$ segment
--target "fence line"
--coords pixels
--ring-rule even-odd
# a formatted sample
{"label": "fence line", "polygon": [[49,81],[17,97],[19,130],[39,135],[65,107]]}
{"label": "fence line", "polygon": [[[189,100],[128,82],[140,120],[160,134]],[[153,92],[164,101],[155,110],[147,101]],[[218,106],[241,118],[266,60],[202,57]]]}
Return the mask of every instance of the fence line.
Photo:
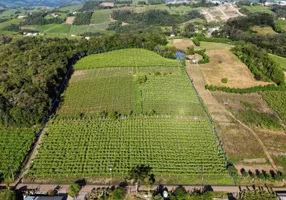
{"label": "fence line", "polygon": [[177,53],[176,53],[178,58],[179,58],[181,65],[185,72],[196,94],[196,96],[198,99],[210,123],[212,124],[213,128],[214,135],[216,136],[218,143],[223,154],[226,166],[226,167],[229,171],[229,174],[234,183],[235,186],[236,184],[236,182],[232,174],[229,169],[229,165],[227,159],[225,151],[224,151],[220,140],[217,132],[215,124],[209,114],[204,103],[201,98],[197,90],[194,85],[194,84],[189,75],[186,69],[186,67],[181,58],[179,54]]}

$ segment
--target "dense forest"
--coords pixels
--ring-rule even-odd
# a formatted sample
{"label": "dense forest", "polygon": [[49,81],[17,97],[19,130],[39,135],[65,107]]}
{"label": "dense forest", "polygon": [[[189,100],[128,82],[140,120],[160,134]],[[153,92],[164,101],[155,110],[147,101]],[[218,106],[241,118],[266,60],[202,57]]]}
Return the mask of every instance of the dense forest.
{"label": "dense forest", "polygon": [[229,19],[226,24],[221,31],[214,32],[213,35],[215,37],[220,37],[227,38],[238,41],[243,41],[247,42],[252,43],[262,48],[264,48],[269,52],[285,57],[286,57],[286,33],[274,34],[269,34],[265,35],[256,33],[251,30],[251,27],[256,25],[259,26],[271,26],[274,30],[278,31],[275,25],[274,20],[274,16],[270,14],[264,13],[255,13],[245,16]]}
{"label": "dense forest", "polygon": [[6,37],[0,38],[0,73],[0,123],[4,126],[29,126],[43,122],[51,106],[51,104],[57,93],[59,86],[62,82],[72,58],[79,52],[92,52],[95,50],[102,50],[106,51],[117,48],[134,47],[143,48],[154,50],[157,45],[164,45],[168,42],[163,35],[149,31],[148,33],[121,34],[116,34],[112,36],[108,36],[95,38],[89,41],[83,40],[73,40],[54,38],[32,38],[28,37],[20,39],[16,39],[12,40]]}

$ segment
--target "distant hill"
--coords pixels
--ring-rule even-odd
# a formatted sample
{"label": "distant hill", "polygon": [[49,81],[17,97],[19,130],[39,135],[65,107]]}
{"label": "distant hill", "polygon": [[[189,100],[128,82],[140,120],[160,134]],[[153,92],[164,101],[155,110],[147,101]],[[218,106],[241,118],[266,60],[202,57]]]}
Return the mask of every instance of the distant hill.
{"label": "distant hill", "polygon": [[1,0],[0,6],[7,7],[12,7],[29,6],[45,6],[54,7],[63,5],[78,4],[82,3],[86,0]]}

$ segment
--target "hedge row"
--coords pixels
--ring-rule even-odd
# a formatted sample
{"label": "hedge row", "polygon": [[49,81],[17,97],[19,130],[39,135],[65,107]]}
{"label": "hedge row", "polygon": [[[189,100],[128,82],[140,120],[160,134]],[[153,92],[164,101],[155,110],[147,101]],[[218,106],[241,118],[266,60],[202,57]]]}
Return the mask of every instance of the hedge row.
{"label": "hedge row", "polygon": [[223,86],[223,87],[216,86],[207,84],[206,86],[205,84],[205,89],[207,89],[211,91],[221,91],[231,93],[237,93],[241,94],[248,93],[252,93],[264,91],[286,91],[286,87],[281,86],[277,86],[273,84],[271,84],[263,86],[261,85],[248,88],[232,88]]}
{"label": "hedge row", "polygon": [[194,40],[198,41],[198,42],[202,41],[209,42],[220,43],[224,43],[232,45],[241,45],[245,44],[244,42],[240,41],[233,41],[227,38],[208,38],[203,35],[197,35],[193,40],[194,43],[198,46],[200,46],[196,44]]}
{"label": "hedge row", "polygon": [[193,42],[196,46],[200,46],[200,40],[196,37],[195,37],[191,40],[193,40]]}
{"label": "hedge row", "polygon": [[207,50],[203,49],[204,50],[198,50],[194,52],[202,56],[204,58],[200,60],[199,61],[198,63],[201,64],[209,63],[210,61],[209,56],[204,52]]}

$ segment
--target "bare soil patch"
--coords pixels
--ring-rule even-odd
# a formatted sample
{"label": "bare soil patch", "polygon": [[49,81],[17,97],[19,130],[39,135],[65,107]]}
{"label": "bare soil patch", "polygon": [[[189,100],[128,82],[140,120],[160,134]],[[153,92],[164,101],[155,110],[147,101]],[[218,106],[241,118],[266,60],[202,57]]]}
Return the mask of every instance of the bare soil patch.
{"label": "bare soil patch", "polygon": [[[207,84],[211,85],[220,86],[225,86],[235,88],[246,88],[255,86],[260,85],[266,85],[271,83],[269,82],[259,81],[255,80],[253,75],[245,64],[240,61],[234,54],[227,50],[209,50],[205,53],[210,57],[210,63],[205,64],[201,67]],[[221,82],[221,78],[228,78],[228,83],[225,84]]]}
{"label": "bare soil patch", "polygon": [[262,170],[266,170],[264,171],[269,172],[270,170],[274,170],[271,165],[264,164],[263,166],[262,164],[256,165],[250,165],[236,164],[235,166],[238,170],[240,175],[241,175],[240,170],[240,169],[244,168],[246,171],[250,171],[249,170],[254,173],[255,173],[256,170],[259,170],[261,172]]}
{"label": "bare soil patch", "polygon": [[80,76],[84,75],[86,71],[84,70],[77,70],[73,72],[73,76],[76,77],[76,76]]}
{"label": "bare soil patch", "polygon": [[188,47],[192,46],[196,47],[196,46],[193,42],[192,40],[184,39],[174,39],[173,42],[173,44],[176,48],[177,49],[181,51],[186,51]]}
{"label": "bare soil patch", "polygon": [[267,160],[264,158],[256,158],[254,159],[244,159],[243,162],[248,163],[266,163]]}
{"label": "bare soil patch", "polygon": [[73,24],[73,22],[75,18],[75,16],[70,16],[72,17],[67,17],[66,20],[66,22],[64,23],[69,24]]}

